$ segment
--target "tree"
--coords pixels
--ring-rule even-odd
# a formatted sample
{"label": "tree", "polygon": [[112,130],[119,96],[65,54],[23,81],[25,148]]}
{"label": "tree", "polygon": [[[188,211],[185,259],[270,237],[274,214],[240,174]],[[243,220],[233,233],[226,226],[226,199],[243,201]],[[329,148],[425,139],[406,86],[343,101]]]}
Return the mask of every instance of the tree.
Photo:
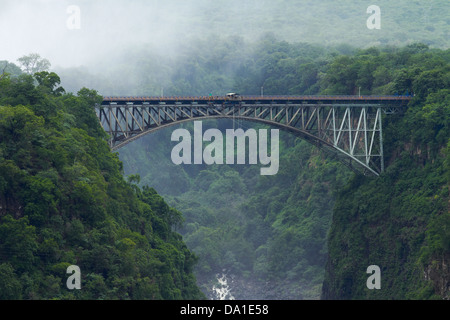
{"label": "tree", "polygon": [[0,80],[2,80],[2,78],[6,78],[8,76],[16,77],[23,73],[22,72],[22,71],[18,66],[13,63],[3,60],[4,61],[0,61],[0,69],[1,71]]}
{"label": "tree", "polygon": [[50,73],[46,71],[42,71],[40,72],[36,72],[34,75],[38,83],[40,88],[43,88],[45,92],[53,95],[58,96],[62,95],[65,91],[61,86],[57,87],[60,83],[61,82],[60,78],[56,73],[52,72]]}
{"label": "tree", "polygon": [[17,60],[21,66],[24,72],[31,75],[38,72],[45,71],[49,70],[51,64],[48,59],[42,58],[39,54],[35,53],[33,53],[22,57]]}
{"label": "tree", "polygon": [[16,219],[9,215],[5,215],[1,220],[0,227],[0,251],[2,254],[0,262],[10,263],[16,271],[28,271],[33,269],[33,264],[36,260],[35,254],[37,249],[36,227],[30,225],[27,217]]}
{"label": "tree", "polygon": [[15,275],[13,267],[8,263],[0,264],[0,300],[11,300],[20,299],[21,297],[22,286],[16,275]]}
{"label": "tree", "polygon": [[8,62],[6,62],[2,70],[2,74],[0,76],[0,80],[1,80],[6,76],[5,71],[8,66]]}

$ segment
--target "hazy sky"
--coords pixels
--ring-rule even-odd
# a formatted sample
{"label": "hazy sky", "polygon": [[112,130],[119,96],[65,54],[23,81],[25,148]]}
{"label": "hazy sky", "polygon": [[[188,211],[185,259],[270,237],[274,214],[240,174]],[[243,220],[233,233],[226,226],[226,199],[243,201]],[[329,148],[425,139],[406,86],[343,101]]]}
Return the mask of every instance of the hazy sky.
{"label": "hazy sky", "polygon": [[[164,54],[174,53],[190,36],[204,38],[211,33],[254,37],[263,32],[271,31],[290,40],[334,42],[341,40],[353,44],[364,39],[361,43],[369,45],[383,43],[383,39],[399,39],[404,42],[417,35],[427,38],[427,34],[438,32],[443,40],[437,43],[449,42],[449,0],[379,0],[373,1],[351,0],[169,0],[0,0],[0,59],[16,62],[19,57],[35,52],[50,60],[53,67],[62,66],[67,67],[83,65],[93,59],[102,59],[112,53],[114,49],[127,49],[134,46],[151,45]],[[383,22],[381,30],[368,30],[366,26],[367,14],[365,9],[372,4],[378,4],[382,7]],[[81,13],[67,10],[72,6],[79,9]],[[76,23],[78,16],[80,24]]]}
{"label": "hazy sky", "polygon": [[[205,36],[214,27],[216,31],[220,29],[220,23],[225,29],[230,20],[238,11],[240,15],[245,15],[245,9],[257,13],[257,9],[270,1],[264,0],[248,0],[243,2],[235,0],[90,0],[0,0],[0,60],[7,60],[14,62],[21,56],[34,52],[50,60],[53,66],[79,66],[93,58],[97,58],[111,53],[113,49],[122,49],[135,45],[153,45],[161,51],[174,48],[189,36],[195,35],[199,37]],[[248,33],[250,28],[243,21],[239,23]],[[72,11],[73,5],[80,12]],[[217,11],[221,11],[217,20]],[[224,3],[230,6],[224,7]]]}
{"label": "hazy sky", "polygon": [[[53,65],[76,66],[82,64],[90,58],[106,54],[115,48],[147,43],[157,43],[161,46],[165,43],[171,42],[176,38],[180,38],[186,30],[183,24],[183,16],[190,16],[193,6],[185,5],[189,1],[163,1],[153,0],[141,1],[95,0],[87,1],[45,0],[0,0],[0,60],[16,61],[19,57],[32,52],[37,52],[51,61]],[[77,18],[78,12],[70,10],[71,6],[76,6],[80,11],[78,23]],[[174,2],[178,2],[175,9]]]}

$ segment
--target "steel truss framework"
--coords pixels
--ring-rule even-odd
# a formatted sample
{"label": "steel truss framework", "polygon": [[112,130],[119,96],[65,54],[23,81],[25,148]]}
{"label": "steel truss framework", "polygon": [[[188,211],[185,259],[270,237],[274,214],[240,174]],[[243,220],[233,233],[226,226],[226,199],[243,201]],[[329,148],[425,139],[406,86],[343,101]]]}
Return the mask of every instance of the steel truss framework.
{"label": "steel truss framework", "polygon": [[335,96],[333,97],[287,97],[245,98],[230,100],[223,98],[118,98],[106,97],[101,105],[95,107],[101,125],[110,136],[110,146],[113,151],[153,131],[182,122],[195,120],[223,118],[261,122],[294,133],[326,151],[332,152],[351,168],[362,173],[377,175],[384,171],[382,114],[400,113],[409,98],[403,97],[358,97]]}

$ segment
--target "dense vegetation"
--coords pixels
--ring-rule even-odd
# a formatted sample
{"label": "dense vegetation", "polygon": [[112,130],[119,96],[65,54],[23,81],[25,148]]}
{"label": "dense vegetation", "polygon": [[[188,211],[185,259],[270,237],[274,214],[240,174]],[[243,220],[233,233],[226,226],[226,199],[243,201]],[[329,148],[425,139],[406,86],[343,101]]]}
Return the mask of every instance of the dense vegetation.
{"label": "dense vegetation", "polygon": [[[216,274],[228,273],[243,281],[234,290],[236,297],[283,298],[319,298],[324,277],[325,261],[329,260],[323,298],[362,298],[354,291],[346,291],[339,286],[348,286],[348,280],[364,292],[367,266],[378,263],[383,267],[383,280],[400,275],[384,285],[386,289],[366,297],[397,298],[429,297],[418,294],[430,285],[421,275],[438,253],[448,252],[448,227],[437,230],[438,226],[448,226],[448,211],[445,206],[448,196],[448,168],[444,167],[444,155],[449,136],[448,123],[449,51],[434,49],[420,43],[401,48],[383,47],[361,50],[345,47],[329,49],[308,44],[291,44],[268,37],[246,48],[247,55],[232,67],[233,72],[227,77],[228,64],[220,64],[242,53],[239,46],[227,45],[226,56],[222,46],[193,56],[196,68],[179,68],[180,76],[171,79],[175,82],[188,76],[192,77],[191,86],[206,93],[211,85],[218,88],[222,85],[232,83],[235,90],[244,94],[259,94],[262,86],[266,94],[357,94],[360,88],[362,94],[416,94],[405,116],[393,115],[385,118],[386,163],[390,169],[379,179],[354,177],[346,187],[342,187],[352,174],[331,158],[289,135],[282,135],[282,148],[279,173],[273,177],[260,177],[256,168],[241,166],[175,166],[170,163],[170,132],[158,132],[120,150],[127,174],[139,173],[143,184],[151,184],[186,216],[186,225],[181,231],[188,245],[200,257],[196,272],[205,290],[209,289]],[[223,129],[233,127],[250,127],[249,123],[218,121],[207,125]],[[218,85],[210,78],[216,70],[222,70],[223,81]],[[328,244],[327,237],[337,196],[336,211]],[[397,184],[402,186],[398,194],[392,194],[392,187]],[[187,94],[190,89],[181,87],[179,94]],[[348,246],[355,247],[356,253],[348,252]],[[394,253],[401,249],[401,258]],[[398,237],[401,229],[405,236]],[[419,160],[411,160],[411,154]]]}
{"label": "dense vegetation", "polygon": [[[60,78],[54,72],[40,71],[33,75],[21,74],[16,66],[10,63],[7,70],[16,75],[2,74],[0,82],[0,299],[195,299],[203,297],[196,285],[192,270],[196,257],[189,251],[179,235],[172,228],[182,222],[181,213],[169,207],[153,189],[146,187],[141,189],[136,186],[137,177],[132,177],[127,181],[123,178],[122,165],[117,156],[111,153],[92,106],[102,99],[94,90],[82,89],[76,94],[66,94],[59,84]],[[69,291],[66,286],[66,268],[71,265],[80,266],[82,290]]]}

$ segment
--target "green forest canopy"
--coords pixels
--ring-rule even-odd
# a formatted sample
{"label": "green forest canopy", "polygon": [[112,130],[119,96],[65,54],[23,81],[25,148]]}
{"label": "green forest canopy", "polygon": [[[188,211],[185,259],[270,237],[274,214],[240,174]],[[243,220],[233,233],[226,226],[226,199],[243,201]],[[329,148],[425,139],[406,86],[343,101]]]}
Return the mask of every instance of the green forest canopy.
{"label": "green forest canopy", "polygon": [[[103,99],[94,90],[82,89],[75,95],[66,93],[58,86],[59,78],[55,73],[44,71],[33,75],[5,76],[0,83],[0,299],[201,299],[204,295],[198,290],[192,271],[196,258],[187,248],[178,234],[171,229],[182,221],[181,213],[169,207],[153,189],[147,187],[139,189],[132,180],[126,181],[122,174],[122,165],[116,154],[111,153],[92,106]],[[69,265],[79,265],[82,275],[82,290],[69,291],[66,287],[66,270]]]}

